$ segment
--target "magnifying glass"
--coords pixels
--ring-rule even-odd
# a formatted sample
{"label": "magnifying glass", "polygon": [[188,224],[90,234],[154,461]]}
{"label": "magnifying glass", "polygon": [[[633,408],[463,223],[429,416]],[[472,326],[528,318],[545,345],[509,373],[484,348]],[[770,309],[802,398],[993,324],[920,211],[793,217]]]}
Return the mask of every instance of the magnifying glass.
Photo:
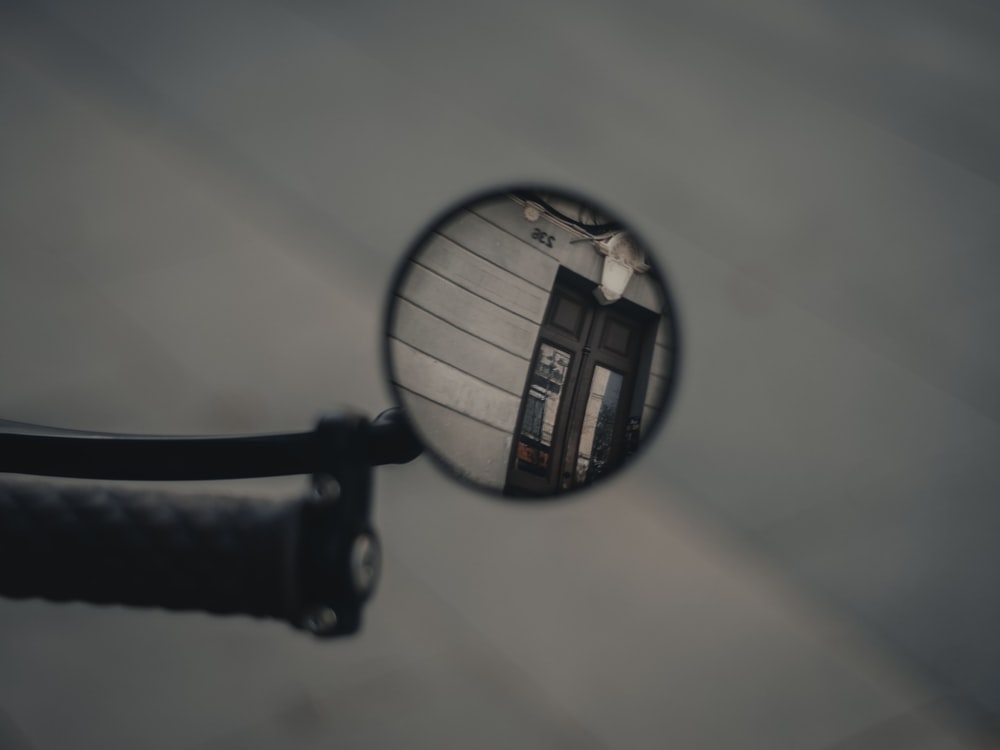
{"label": "magnifying glass", "polygon": [[0,481],[0,596],[70,600],[273,617],[324,637],[357,632],[363,605],[375,590],[381,561],[379,539],[371,523],[371,470],[382,463],[406,463],[426,451],[449,476],[495,496],[535,502],[571,494],[624,471],[661,426],[674,390],[679,359],[676,313],[663,272],[647,243],[614,211],[570,191],[530,184],[483,193],[443,213],[415,241],[396,272],[386,306],[384,360],[396,406],[372,420],[353,414],[324,417],[312,431],[263,435],[178,437],[90,433],[0,421],[0,472],[93,479],[162,481],[220,479],[311,474],[312,492],[291,502],[216,496]]}

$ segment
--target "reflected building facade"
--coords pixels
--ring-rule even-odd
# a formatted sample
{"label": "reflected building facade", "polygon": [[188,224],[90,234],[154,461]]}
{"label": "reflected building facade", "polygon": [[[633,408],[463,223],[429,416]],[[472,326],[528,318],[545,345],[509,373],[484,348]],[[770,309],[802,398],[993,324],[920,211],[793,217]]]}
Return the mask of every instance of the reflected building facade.
{"label": "reflected building facade", "polygon": [[551,495],[594,482],[625,461],[662,412],[674,369],[674,323],[668,297],[657,271],[625,229],[584,204],[553,194],[515,193],[490,198],[455,213],[426,237],[403,271],[389,319],[389,364],[399,399],[430,449],[457,474],[480,486],[515,496]]}

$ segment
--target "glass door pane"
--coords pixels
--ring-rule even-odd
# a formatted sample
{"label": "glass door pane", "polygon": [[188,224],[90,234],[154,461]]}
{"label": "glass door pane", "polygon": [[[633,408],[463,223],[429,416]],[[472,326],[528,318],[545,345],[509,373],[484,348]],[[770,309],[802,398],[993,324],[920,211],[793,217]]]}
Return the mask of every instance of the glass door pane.
{"label": "glass door pane", "polygon": [[515,465],[517,469],[541,477],[548,477],[552,464],[552,455],[555,427],[560,404],[562,400],[567,373],[572,359],[570,353],[544,342],[540,346],[539,351],[526,393],[522,419],[517,438]]}
{"label": "glass door pane", "polygon": [[575,484],[587,484],[600,477],[607,466],[611,452],[624,376],[597,364],[594,369],[582,423],[576,465]]}

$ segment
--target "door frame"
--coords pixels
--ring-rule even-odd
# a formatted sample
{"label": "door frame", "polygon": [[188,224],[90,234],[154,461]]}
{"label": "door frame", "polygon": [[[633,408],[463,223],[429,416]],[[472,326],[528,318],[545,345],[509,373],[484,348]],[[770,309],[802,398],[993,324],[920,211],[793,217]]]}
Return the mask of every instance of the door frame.
{"label": "door frame", "polygon": [[[592,294],[597,284],[564,268],[559,269],[533,351],[523,389],[508,460],[504,494],[512,496],[536,496],[558,494],[576,486],[577,452],[594,369],[598,365],[623,375],[624,381],[619,398],[612,439],[612,453],[608,463],[614,468],[627,457],[626,433],[637,385],[648,381],[639,373],[647,338],[655,335],[658,315],[624,299],[609,305],[601,305]],[[516,467],[521,432],[529,399],[528,395],[544,343],[571,352],[571,360],[564,383],[568,385],[560,403],[553,428],[549,474],[545,477],[535,477]],[[599,346],[606,326],[614,319],[625,321],[630,330],[639,331],[626,355],[618,355]],[[570,298],[580,303],[584,311],[576,335],[553,324],[559,298]]]}

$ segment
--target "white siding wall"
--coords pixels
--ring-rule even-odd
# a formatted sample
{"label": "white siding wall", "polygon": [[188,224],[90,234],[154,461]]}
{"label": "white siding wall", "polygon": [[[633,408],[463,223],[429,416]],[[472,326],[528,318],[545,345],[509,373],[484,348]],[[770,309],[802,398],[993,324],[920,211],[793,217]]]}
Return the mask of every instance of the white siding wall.
{"label": "white siding wall", "polygon": [[[530,224],[521,216],[520,221],[529,231],[508,232],[475,213],[462,212],[438,232],[411,266],[398,295],[390,351],[394,373],[404,405],[435,453],[447,459],[458,473],[479,484],[503,490],[512,437],[533,350],[559,262],[520,237],[530,237]],[[506,198],[501,202],[517,208]]]}

